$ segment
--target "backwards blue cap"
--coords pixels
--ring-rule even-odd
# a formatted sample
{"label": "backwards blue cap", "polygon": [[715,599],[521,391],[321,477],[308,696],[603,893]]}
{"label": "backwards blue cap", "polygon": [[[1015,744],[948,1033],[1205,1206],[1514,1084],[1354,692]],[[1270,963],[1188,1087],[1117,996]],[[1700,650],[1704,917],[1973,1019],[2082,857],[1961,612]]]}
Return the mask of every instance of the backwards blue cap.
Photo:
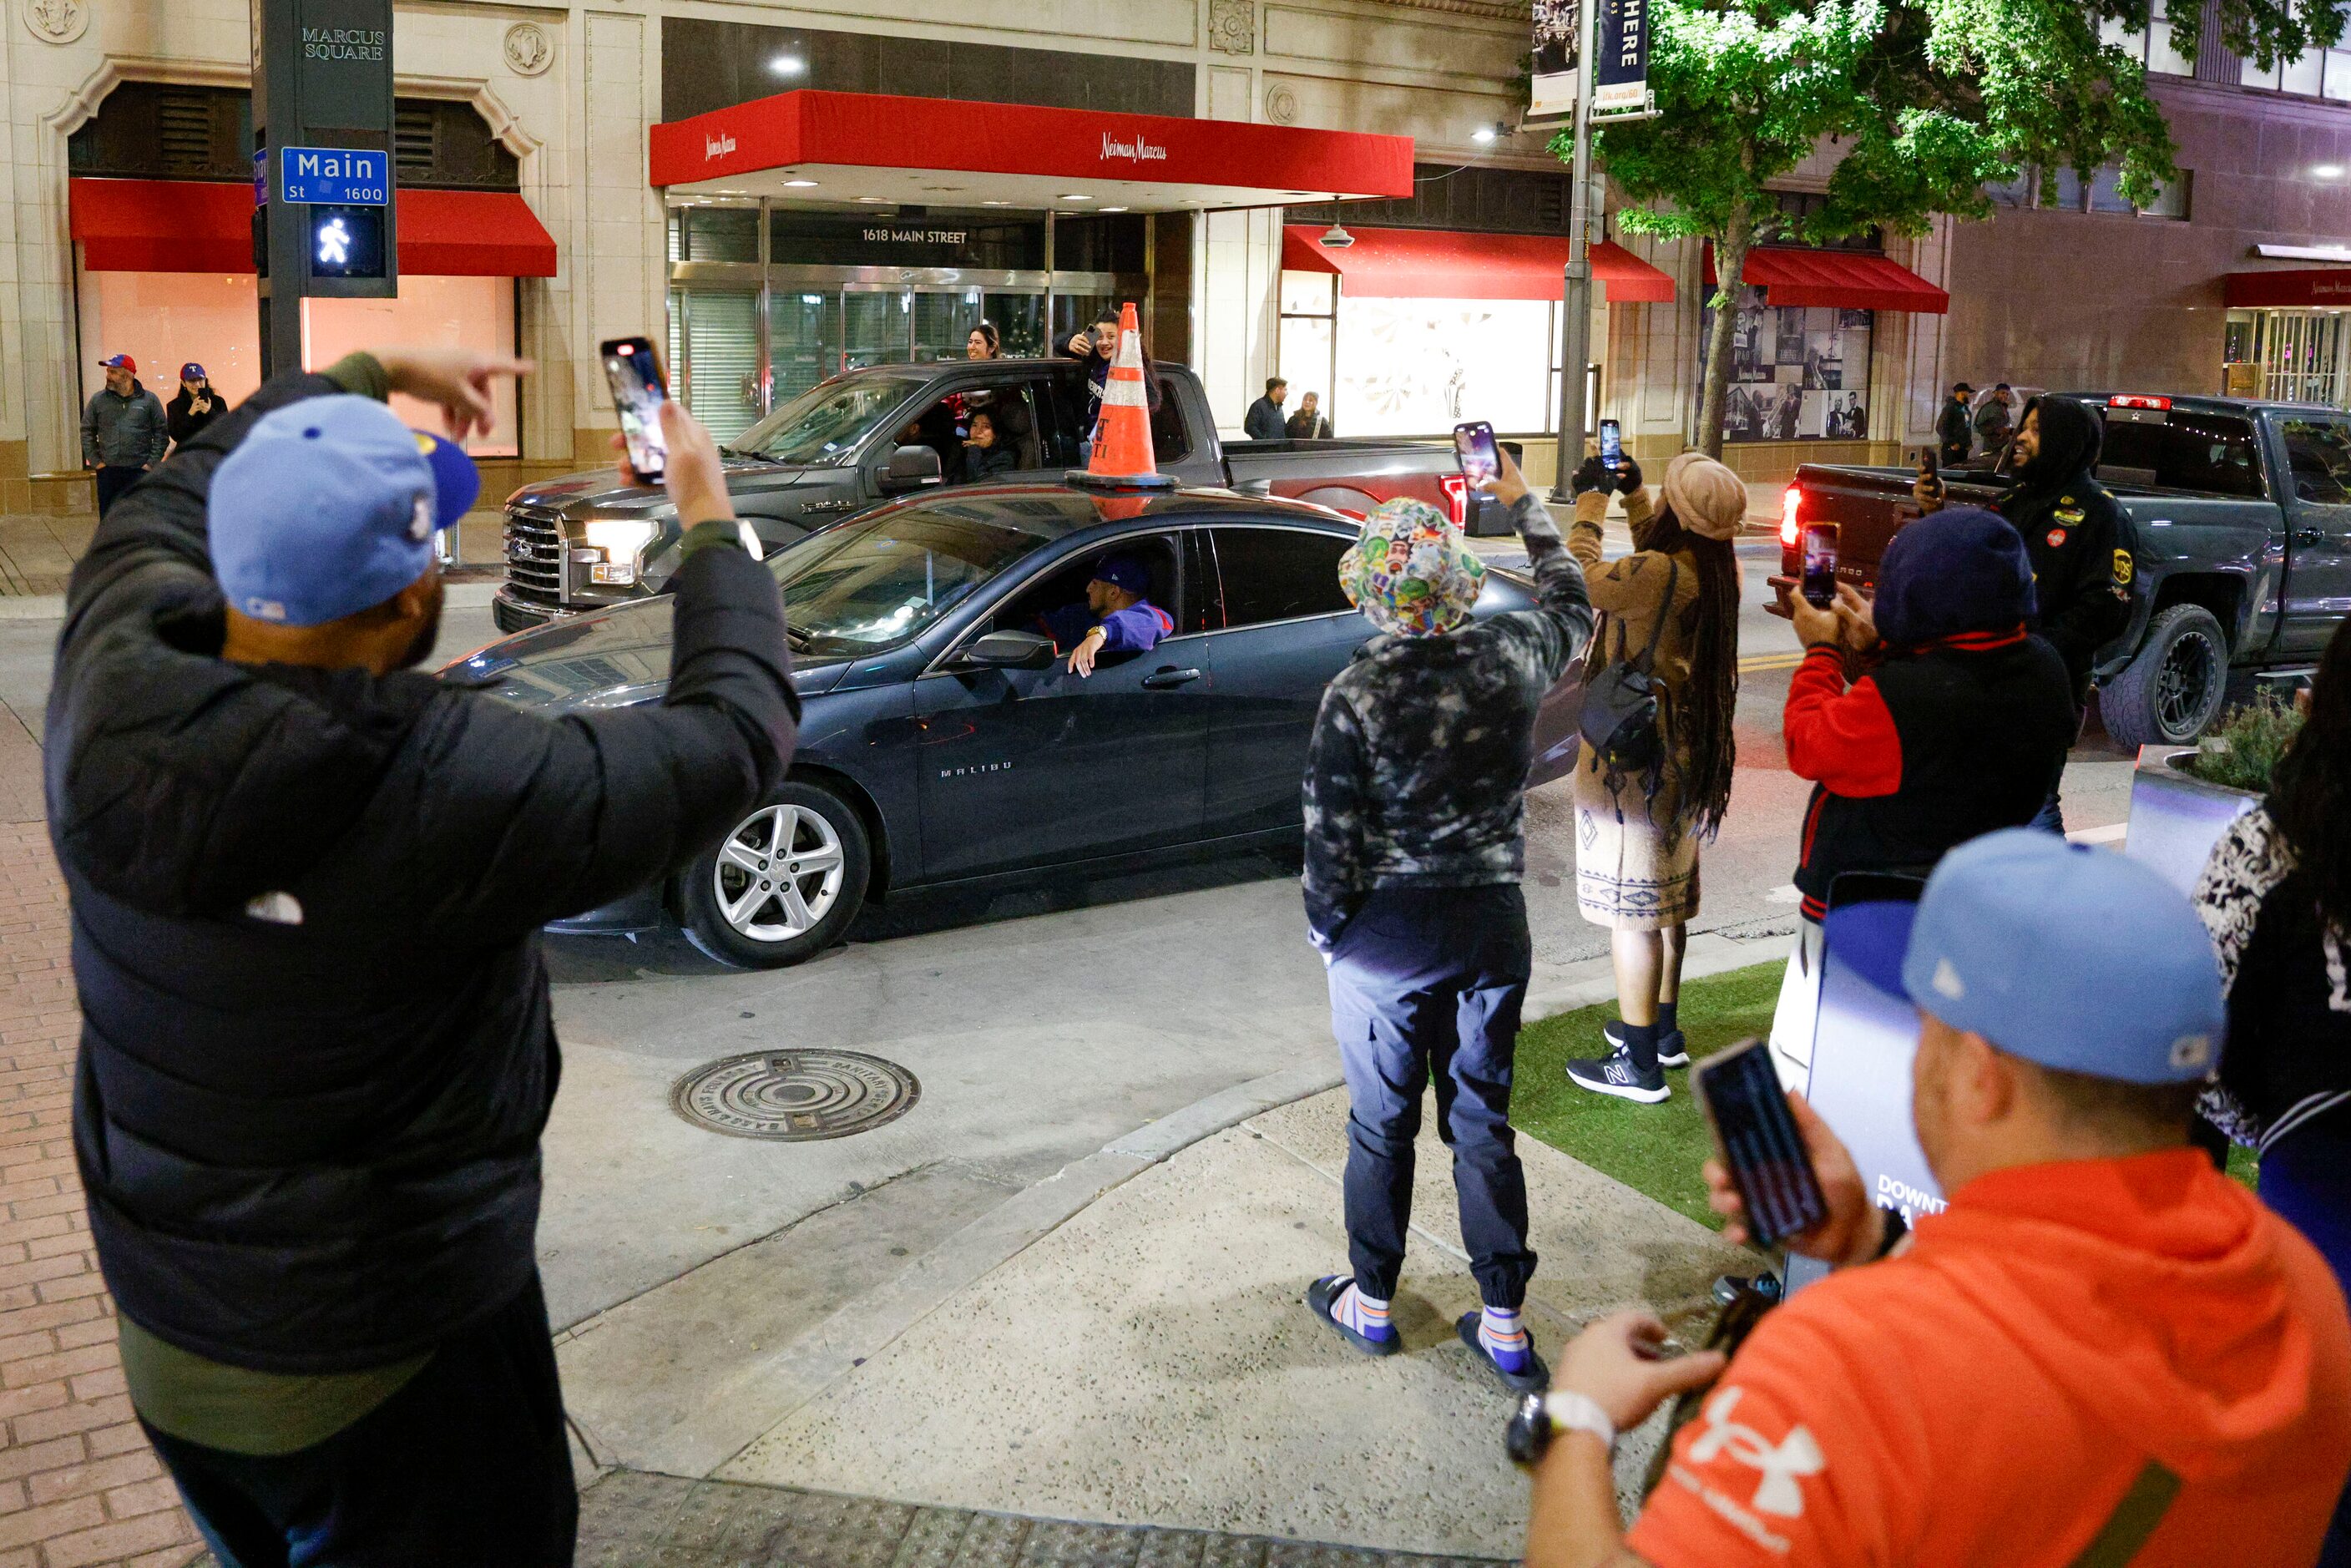
{"label": "backwards blue cap", "polygon": [[1149,581],[1147,570],[1141,561],[1131,556],[1116,555],[1105,559],[1097,564],[1091,573],[1092,580],[1106,581],[1129,593],[1140,596],[1147,593]]}
{"label": "backwards blue cap", "polygon": [[381,402],[353,394],[310,399],[275,411],[257,421],[215,471],[207,507],[214,571],[230,605],[254,619],[295,626],[320,625],[382,603],[422,577],[433,562],[433,536],[462,517],[478,495],[481,477],[471,459],[454,444],[408,428]]}
{"label": "backwards blue cap", "polygon": [[2114,851],[2073,845],[2043,830],[2010,828],[1972,841],[1948,853],[1929,880],[1917,908],[1900,976],[1902,988],[1920,1009],[1956,1029],[1980,1034],[2003,1051],[2049,1068],[2143,1085],[2189,1082],[2204,1078],[2220,1060],[2226,1014],[2217,961],[2205,928],[2184,896],[2149,867]]}

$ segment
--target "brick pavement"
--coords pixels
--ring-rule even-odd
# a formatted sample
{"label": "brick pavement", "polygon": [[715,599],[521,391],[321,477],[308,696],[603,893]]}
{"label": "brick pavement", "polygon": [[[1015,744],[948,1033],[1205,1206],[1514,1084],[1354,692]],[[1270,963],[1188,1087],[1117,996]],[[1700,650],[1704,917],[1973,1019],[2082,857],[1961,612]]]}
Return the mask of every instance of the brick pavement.
{"label": "brick pavement", "polygon": [[96,1270],[71,1152],[70,1100],[78,1019],[68,967],[66,900],[42,822],[38,749],[14,713],[0,706],[0,1568],[180,1567],[196,1555],[197,1536],[131,1415],[118,1359],[113,1307]]}

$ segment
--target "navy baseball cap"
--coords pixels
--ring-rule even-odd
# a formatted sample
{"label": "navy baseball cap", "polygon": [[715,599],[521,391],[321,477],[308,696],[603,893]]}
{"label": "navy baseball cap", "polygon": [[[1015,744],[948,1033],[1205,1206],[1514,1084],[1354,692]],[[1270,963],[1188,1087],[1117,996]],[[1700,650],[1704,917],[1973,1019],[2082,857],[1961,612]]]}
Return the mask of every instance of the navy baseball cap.
{"label": "navy baseball cap", "polygon": [[206,372],[200,363],[191,361],[183,364],[180,370],[178,378],[184,382],[206,379]]}
{"label": "navy baseball cap", "polygon": [[1131,594],[1143,595],[1148,591],[1148,571],[1139,560],[1130,556],[1120,555],[1108,558],[1097,565],[1092,573],[1092,580],[1105,581]]}
{"label": "navy baseball cap", "polygon": [[2204,926],[2185,897],[2147,865],[2110,850],[2074,845],[2045,831],[2018,828],[1988,834],[1949,852],[1931,876],[1919,903],[1900,974],[1901,988],[1917,1006],[1953,1028],[1981,1035],[2001,1050],[2045,1067],[2142,1085],[2202,1080],[2219,1061],[2225,1026],[2225,1006],[2216,956]]}
{"label": "navy baseball cap", "polygon": [[408,429],[384,404],[355,394],[309,399],[275,411],[257,421],[215,471],[206,511],[214,572],[230,604],[251,618],[294,626],[319,626],[382,603],[422,577],[433,563],[433,536],[462,517],[480,492],[479,472],[462,449],[438,437]]}
{"label": "navy baseball cap", "polygon": [[135,373],[137,369],[135,359],[128,353],[117,353],[99,361],[100,366],[106,368],[120,368]]}

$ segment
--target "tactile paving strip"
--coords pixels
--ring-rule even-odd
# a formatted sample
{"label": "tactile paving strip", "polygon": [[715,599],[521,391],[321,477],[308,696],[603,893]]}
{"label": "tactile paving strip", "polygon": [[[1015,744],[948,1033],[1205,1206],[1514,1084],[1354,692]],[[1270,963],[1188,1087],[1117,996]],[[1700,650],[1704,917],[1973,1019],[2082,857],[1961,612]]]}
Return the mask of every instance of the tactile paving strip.
{"label": "tactile paving strip", "polygon": [[1050,1521],[730,1482],[696,1481],[624,1471],[611,1472],[583,1493],[578,1568],[1501,1568],[1487,1560],[1446,1558],[1195,1531]]}

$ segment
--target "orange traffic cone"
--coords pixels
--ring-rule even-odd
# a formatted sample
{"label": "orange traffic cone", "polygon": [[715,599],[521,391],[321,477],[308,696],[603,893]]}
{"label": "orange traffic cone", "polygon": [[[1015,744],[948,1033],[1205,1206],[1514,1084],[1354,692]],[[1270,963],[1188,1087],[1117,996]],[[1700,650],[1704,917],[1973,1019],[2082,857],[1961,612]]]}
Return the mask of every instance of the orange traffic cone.
{"label": "orange traffic cone", "polygon": [[1149,418],[1147,393],[1143,374],[1135,305],[1131,302],[1122,305],[1117,352],[1104,389],[1099,423],[1087,472],[1096,475],[1123,476],[1156,475]]}

